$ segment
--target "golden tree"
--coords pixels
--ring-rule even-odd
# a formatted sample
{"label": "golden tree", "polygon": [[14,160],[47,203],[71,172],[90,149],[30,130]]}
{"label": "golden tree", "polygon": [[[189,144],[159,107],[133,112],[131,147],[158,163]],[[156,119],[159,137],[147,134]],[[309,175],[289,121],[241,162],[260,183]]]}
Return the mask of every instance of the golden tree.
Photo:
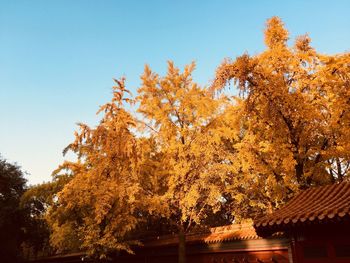
{"label": "golden tree", "polygon": [[233,60],[226,60],[218,67],[215,80],[212,86],[212,90],[223,90],[232,80],[240,95],[236,100],[236,105],[229,111],[236,111],[236,115],[231,115],[231,126],[241,138],[240,142],[234,145],[236,160],[236,166],[248,181],[247,194],[257,200],[258,205],[270,209],[276,207],[298,189],[317,184],[322,184],[343,180],[349,176],[350,100],[350,90],[349,86],[350,74],[350,57],[349,53],[330,56],[322,55],[316,52],[310,45],[310,38],[306,35],[297,38],[293,47],[287,46],[288,32],[284,27],[282,21],[276,16],[267,21],[265,32],[265,42],[267,49],[260,54],[253,56],[245,54]]}
{"label": "golden tree", "polygon": [[63,171],[70,173],[73,178],[59,193],[55,209],[50,212],[49,221],[53,231],[51,238],[52,244],[59,249],[82,249],[92,254],[104,257],[111,251],[124,250],[131,252],[130,244],[134,243],[127,236],[137,223],[136,202],[139,193],[137,140],[131,130],[135,127],[135,119],[123,108],[123,102],[132,103],[132,99],[124,95],[129,93],[125,88],[123,79],[119,81],[115,80],[117,84],[114,88],[112,101],[102,106],[99,111],[105,113],[97,128],[91,128],[84,124],[80,124],[80,132],[75,134],[75,141],[68,146],[66,150],[71,150],[77,154],[78,158],[76,162],[65,162],[53,173],[57,176]]}
{"label": "golden tree", "polygon": [[175,226],[179,234],[179,262],[185,262],[185,233],[189,232],[192,227],[203,224],[209,213],[219,210],[222,205],[222,194],[225,188],[225,179],[227,175],[225,171],[225,152],[221,146],[224,132],[222,114],[227,103],[224,97],[215,99],[207,90],[200,87],[192,81],[192,73],[195,67],[194,63],[187,65],[182,73],[173,63],[169,61],[167,74],[163,78],[155,73],[147,66],[141,78],[142,82],[138,98],[139,105],[138,112],[142,114],[145,127],[150,136],[157,146],[154,150],[159,157],[157,171],[161,169],[163,176],[163,190],[159,192],[158,197],[161,202],[161,206],[158,210],[162,215],[170,220],[171,224]]}

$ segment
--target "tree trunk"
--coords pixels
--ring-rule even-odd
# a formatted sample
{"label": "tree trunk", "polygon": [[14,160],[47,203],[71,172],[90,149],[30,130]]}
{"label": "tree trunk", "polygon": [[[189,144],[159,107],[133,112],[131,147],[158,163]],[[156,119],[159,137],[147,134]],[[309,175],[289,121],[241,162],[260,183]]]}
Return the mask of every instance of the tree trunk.
{"label": "tree trunk", "polygon": [[184,230],[182,226],[181,225],[179,232],[179,236],[178,253],[178,263],[186,263],[186,238]]}
{"label": "tree trunk", "polygon": [[[295,169],[297,181],[300,185],[302,185],[303,189],[305,186],[305,184],[303,176],[304,170],[304,166],[303,161],[301,161],[294,157],[294,158],[297,162],[296,166],[295,164]],[[308,181],[307,184],[309,183]]]}

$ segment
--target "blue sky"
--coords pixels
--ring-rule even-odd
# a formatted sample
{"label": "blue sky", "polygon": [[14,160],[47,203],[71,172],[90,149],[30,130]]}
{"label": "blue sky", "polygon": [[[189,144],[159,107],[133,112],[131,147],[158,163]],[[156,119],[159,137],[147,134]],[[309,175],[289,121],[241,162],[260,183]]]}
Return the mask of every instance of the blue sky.
{"label": "blue sky", "polygon": [[192,1],[158,0],[138,1],[40,0],[23,1],[11,0],[0,0],[0,110],[1,114],[0,145],[0,155],[12,162],[16,162],[28,173],[27,177],[30,184],[51,180],[51,171],[63,161],[62,149],[73,140],[73,134],[77,122],[83,122],[94,125],[98,119],[95,114],[99,106],[110,99],[113,77],[126,76],[129,89],[135,92],[139,84],[139,77],[146,62],[156,71],[162,73],[166,70],[166,60],[173,60],[178,66],[182,66],[194,60],[198,63],[194,77],[196,81],[204,85],[209,83],[218,64],[226,57],[234,57],[245,52],[255,54],[264,49],[263,40],[263,31],[266,18],[276,15],[282,18],[291,34],[291,38],[308,32],[313,41],[313,46],[321,53],[340,53],[350,50],[350,1],[276,1],[271,0],[259,1],[214,1],[204,0]]}

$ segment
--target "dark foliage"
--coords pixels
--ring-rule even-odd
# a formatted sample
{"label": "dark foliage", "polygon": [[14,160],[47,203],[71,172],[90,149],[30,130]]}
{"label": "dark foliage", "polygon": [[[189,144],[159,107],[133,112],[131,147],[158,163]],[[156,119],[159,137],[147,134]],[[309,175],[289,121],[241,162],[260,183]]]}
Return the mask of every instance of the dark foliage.
{"label": "dark foliage", "polygon": [[24,236],[24,228],[25,216],[22,209],[20,207],[20,199],[25,190],[26,181],[18,165],[9,163],[0,157],[0,258],[2,263],[13,262],[20,262],[20,246]]}

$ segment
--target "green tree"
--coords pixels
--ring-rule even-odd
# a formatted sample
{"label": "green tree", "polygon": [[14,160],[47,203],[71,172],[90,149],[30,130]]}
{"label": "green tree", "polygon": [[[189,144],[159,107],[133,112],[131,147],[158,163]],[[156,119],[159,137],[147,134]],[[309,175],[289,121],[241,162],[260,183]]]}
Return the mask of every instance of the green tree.
{"label": "green tree", "polygon": [[7,263],[20,261],[20,246],[24,236],[24,231],[23,231],[25,219],[25,215],[23,211],[20,207],[20,199],[25,190],[26,181],[24,175],[19,166],[10,163],[0,157],[0,256],[1,262]]}
{"label": "green tree", "polygon": [[62,190],[65,185],[70,181],[71,177],[68,175],[63,175],[54,178],[51,182],[47,182],[29,187],[22,196],[20,201],[20,205],[26,215],[25,230],[25,239],[22,245],[24,255],[26,258],[51,255],[55,251],[49,242],[51,233],[48,222],[49,220],[49,211],[53,212],[56,208],[57,193]]}

